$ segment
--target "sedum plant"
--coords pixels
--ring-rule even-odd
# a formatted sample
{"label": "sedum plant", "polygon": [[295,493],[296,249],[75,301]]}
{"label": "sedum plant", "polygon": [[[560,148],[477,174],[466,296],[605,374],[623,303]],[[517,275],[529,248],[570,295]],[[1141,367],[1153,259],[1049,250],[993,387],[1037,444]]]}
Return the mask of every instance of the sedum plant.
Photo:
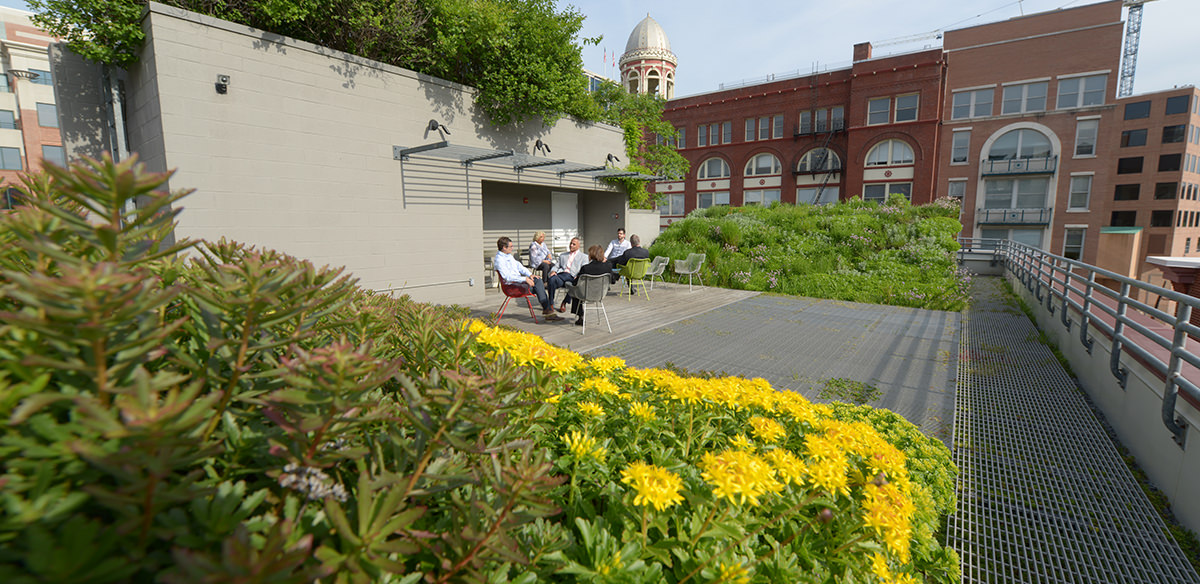
{"label": "sedum plant", "polygon": [[814,405],[760,381],[720,377],[696,379],[665,371],[631,369],[616,359],[587,359],[531,336],[464,320],[460,308],[428,306],[363,291],[343,272],[234,242],[175,241],[171,236],[182,193],[161,192],[168,175],[146,173],[135,160],[117,163],[104,158],[25,179],[26,204],[0,218],[0,518],[0,582],[67,582],[777,582],[948,582],[957,579],[955,556],[935,540],[941,519],[953,506],[953,468],[945,448],[888,411]]}

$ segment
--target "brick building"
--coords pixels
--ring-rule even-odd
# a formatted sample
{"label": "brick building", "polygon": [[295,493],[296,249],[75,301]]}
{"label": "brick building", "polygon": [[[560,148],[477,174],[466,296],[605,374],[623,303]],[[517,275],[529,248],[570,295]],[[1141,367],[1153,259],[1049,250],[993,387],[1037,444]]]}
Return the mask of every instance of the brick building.
{"label": "brick building", "polygon": [[[0,178],[5,185],[18,184],[21,172],[40,170],[43,160],[61,164],[65,163],[52,75],[46,49],[54,39],[32,25],[29,12],[0,6],[0,58],[4,73],[0,88]],[[0,199],[0,208],[8,208],[12,203],[10,191],[0,186],[4,195]]]}
{"label": "brick building", "polygon": [[947,31],[941,48],[875,59],[870,43],[856,44],[851,68],[675,99],[667,103],[665,115],[682,133],[680,152],[693,164],[689,177],[655,185],[665,196],[661,209],[664,227],[694,209],[721,204],[822,203],[855,197],[880,200],[890,193],[903,193],[918,205],[946,195],[963,199],[964,236],[1011,238],[1131,276],[1148,278],[1154,268],[1144,265],[1146,255],[1195,253],[1200,244],[1200,140],[1198,92],[1192,87],[1117,99],[1123,43],[1122,1],[1114,0]]}

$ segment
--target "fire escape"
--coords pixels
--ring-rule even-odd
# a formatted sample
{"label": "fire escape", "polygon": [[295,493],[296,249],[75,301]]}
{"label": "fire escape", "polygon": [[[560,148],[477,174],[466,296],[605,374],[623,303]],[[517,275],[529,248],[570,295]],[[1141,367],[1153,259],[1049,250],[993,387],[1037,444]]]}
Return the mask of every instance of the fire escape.
{"label": "fire escape", "polygon": [[[818,67],[814,64],[810,85],[811,106],[809,111],[802,113],[794,137],[796,139],[808,137],[820,140],[818,157],[811,161],[806,170],[793,170],[793,176],[825,174],[817,189],[812,203],[819,203],[824,192],[835,175],[842,170],[840,162],[835,165],[829,159],[830,151],[829,147],[836,134],[845,131],[845,118],[843,109],[841,115],[833,117],[832,112],[837,111],[836,107],[821,108],[819,104]],[[806,118],[803,113],[809,114]]]}

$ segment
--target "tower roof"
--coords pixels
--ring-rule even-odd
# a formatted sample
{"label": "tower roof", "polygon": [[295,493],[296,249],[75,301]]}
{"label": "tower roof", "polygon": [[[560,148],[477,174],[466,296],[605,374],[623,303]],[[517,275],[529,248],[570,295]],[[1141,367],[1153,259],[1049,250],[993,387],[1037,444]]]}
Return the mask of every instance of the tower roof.
{"label": "tower roof", "polygon": [[658,49],[670,52],[670,43],[662,27],[648,14],[633,30],[630,35],[625,48],[626,53],[642,49]]}

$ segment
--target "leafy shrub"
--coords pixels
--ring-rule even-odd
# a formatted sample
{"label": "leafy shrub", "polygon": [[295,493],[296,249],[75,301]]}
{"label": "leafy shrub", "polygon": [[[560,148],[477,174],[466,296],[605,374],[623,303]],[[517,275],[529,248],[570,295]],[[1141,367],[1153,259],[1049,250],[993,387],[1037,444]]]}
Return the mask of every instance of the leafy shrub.
{"label": "leafy shrub", "polygon": [[103,160],[50,171],[25,183],[29,204],[0,218],[0,416],[8,420],[0,439],[0,581],[9,582],[530,582],[543,580],[708,582],[957,581],[956,558],[933,537],[938,520],[953,507],[953,467],[943,447],[887,411],[816,405],[757,380],[627,368],[619,359],[585,359],[535,336],[463,321],[462,309],[426,306],[361,290],[338,269],[318,268],[280,253],[226,241],[168,243],[181,194],[157,193],[167,176],[144,174],[136,163]]}
{"label": "leafy shrub", "polygon": [[965,307],[969,281],[965,272],[956,269],[957,234],[961,231],[957,203],[949,201],[914,208],[900,196],[883,205],[856,200],[825,206],[773,205],[769,207],[714,207],[693,212],[664,231],[651,248],[651,254],[682,258],[691,253],[707,254],[702,276],[709,285],[843,300],[955,311]]}

